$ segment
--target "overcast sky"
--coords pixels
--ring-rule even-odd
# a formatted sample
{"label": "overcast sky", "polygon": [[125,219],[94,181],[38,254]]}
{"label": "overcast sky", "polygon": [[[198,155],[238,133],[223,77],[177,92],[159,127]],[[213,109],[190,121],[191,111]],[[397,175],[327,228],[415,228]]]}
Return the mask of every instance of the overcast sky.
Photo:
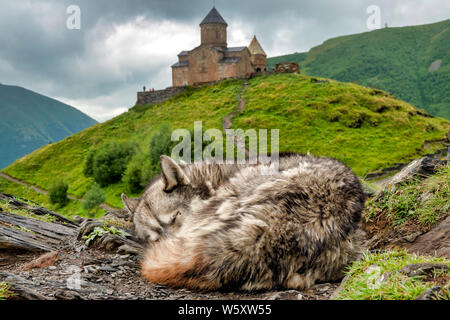
{"label": "overcast sky", "polygon": [[[22,86],[72,105],[99,121],[104,121],[127,110],[136,103],[136,93],[144,85],[157,90],[171,85],[171,65],[176,62],[178,53],[198,46],[200,41],[199,24],[212,7],[212,0],[0,0],[0,83]],[[216,7],[228,23],[228,42],[230,46],[248,45],[253,35],[257,35],[263,47],[269,56],[306,51],[332,37],[369,31],[366,22],[370,15],[365,12],[370,5],[377,5],[381,10],[381,23],[391,27],[432,23],[450,18],[450,0],[235,0],[216,0]],[[69,30],[66,25],[69,15],[66,10],[72,4],[81,8],[81,29]]]}

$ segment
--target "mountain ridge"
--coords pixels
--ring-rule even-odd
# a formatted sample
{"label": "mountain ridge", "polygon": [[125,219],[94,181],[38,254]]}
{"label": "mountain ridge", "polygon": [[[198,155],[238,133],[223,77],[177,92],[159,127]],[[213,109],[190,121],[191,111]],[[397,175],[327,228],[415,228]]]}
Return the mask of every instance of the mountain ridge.
{"label": "mountain ridge", "polygon": [[73,107],[54,99],[19,86],[13,85],[0,84],[0,112],[2,116],[0,120],[0,145],[2,150],[0,154],[0,168],[4,167],[21,157],[46,144],[59,141],[88,127],[98,122]]}
{"label": "mountain ridge", "polygon": [[356,83],[369,87],[391,92],[398,98],[405,101],[434,115],[450,119],[450,71],[450,19],[435,23],[413,26],[385,28],[363,33],[341,36],[327,40],[320,45],[312,48],[309,52],[297,53],[281,56],[268,58],[269,67],[273,67],[277,62],[296,62],[300,64],[302,72],[308,75],[331,78],[339,81]]}

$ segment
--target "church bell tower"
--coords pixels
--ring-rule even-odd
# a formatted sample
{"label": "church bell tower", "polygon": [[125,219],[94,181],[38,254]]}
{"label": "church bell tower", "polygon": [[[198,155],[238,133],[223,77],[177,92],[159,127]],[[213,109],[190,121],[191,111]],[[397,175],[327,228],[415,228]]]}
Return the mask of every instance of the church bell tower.
{"label": "church bell tower", "polygon": [[201,45],[210,45],[216,47],[227,47],[227,28],[228,24],[226,22],[220,14],[214,6],[209,13],[201,23],[200,25],[201,29]]}

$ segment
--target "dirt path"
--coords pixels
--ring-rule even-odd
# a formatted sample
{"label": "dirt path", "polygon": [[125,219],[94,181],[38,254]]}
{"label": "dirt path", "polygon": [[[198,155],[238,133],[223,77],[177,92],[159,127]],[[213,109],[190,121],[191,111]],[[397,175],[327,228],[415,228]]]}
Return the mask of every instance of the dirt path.
{"label": "dirt path", "polygon": [[245,102],[242,98],[242,94],[250,84],[249,83],[245,83],[242,88],[240,92],[237,96],[237,98],[239,102],[239,104],[235,111],[232,112],[223,119],[223,130],[230,129],[232,126],[232,121],[233,117],[244,110],[245,106]]}
{"label": "dirt path", "polygon": [[[242,94],[250,84],[249,83],[245,83],[242,88],[240,92],[237,96],[237,98],[239,102],[238,106],[235,110],[225,117],[223,119],[223,130],[224,132],[232,127],[232,120],[234,117],[245,109],[245,102],[242,97]],[[245,158],[249,158],[249,152],[247,148],[246,148],[244,143]],[[238,137],[234,135],[234,143],[238,148]]]}
{"label": "dirt path", "polygon": [[[2,172],[0,172],[0,177],[15,183],[31,188],[37,192],[46,195],[48,194],[48,191],[39,187],[35,186],[16,178]],[[111,207],[104,203],[104,204],[101,205],[102,208],[108,211],[116,210],[117,209]],[[72,200],[79,201],[81,201],[81,199],[75,197],[75,196],[68,194],[67,197]]]}

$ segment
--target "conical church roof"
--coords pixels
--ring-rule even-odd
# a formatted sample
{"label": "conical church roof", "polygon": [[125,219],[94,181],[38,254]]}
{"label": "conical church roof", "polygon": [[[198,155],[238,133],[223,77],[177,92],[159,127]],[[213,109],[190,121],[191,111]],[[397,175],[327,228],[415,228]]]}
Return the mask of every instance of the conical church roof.
{"label": "conical church roof", "polygon": [[207,24],[221,24],[228,25],[221,15],[220,14],[214,6],[212,9],[204,19],[201,23],[200,25]]}
{"label": "conical church roof", "polygon": [[250,52],[252,55],[261,54],[266,56],[266,54],[262,47],[258,41],[255,35],[254,37],[248,48]]}

